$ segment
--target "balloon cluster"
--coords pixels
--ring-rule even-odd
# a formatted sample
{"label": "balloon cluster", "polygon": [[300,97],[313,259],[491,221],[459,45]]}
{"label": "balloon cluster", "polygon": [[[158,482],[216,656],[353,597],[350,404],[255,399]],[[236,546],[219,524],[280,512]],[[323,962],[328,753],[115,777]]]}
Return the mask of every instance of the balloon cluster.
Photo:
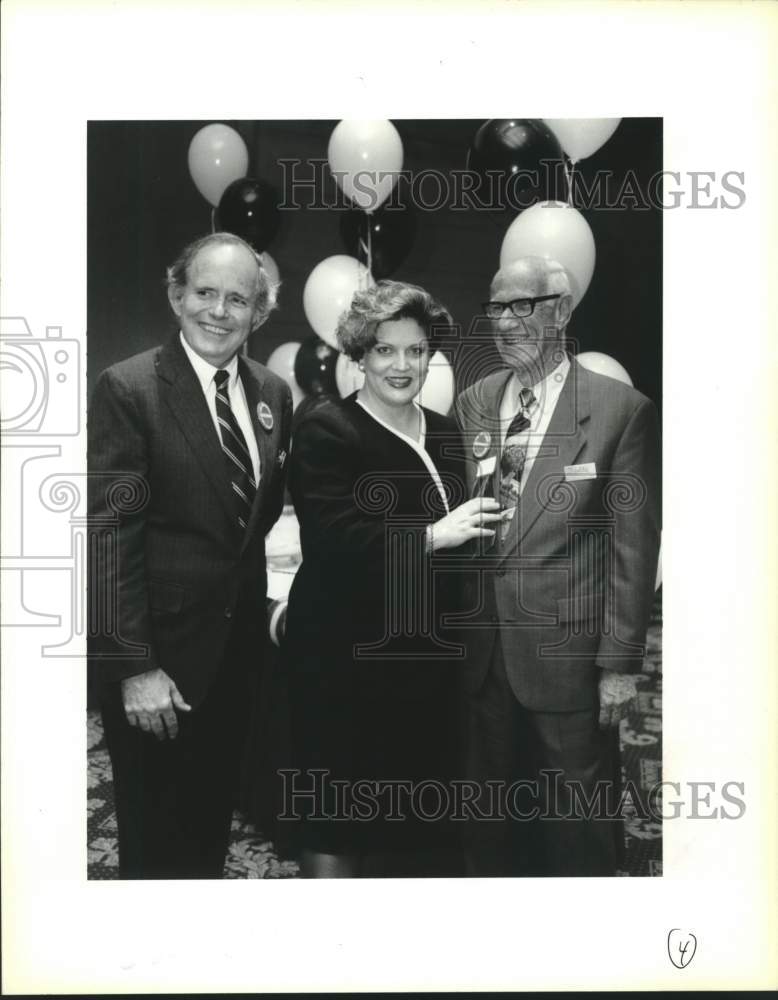
{"label": "balloon cluster", "polygon": [[[411,250],[416,232],[416,217],[407,203],[383,207],[399,178],[404,154],[401,137],[392,123],[385,120],[342,120],[333,131],[328,146],[328,161],[334,179],[353,205],[340,216],[340,235],[348,254],[336,254],[321,261],[311,270],[303,290],[303,310],[315,334],[301,343],[282,344],[269,358],[267,366],[287,380],[294,394],[304,394],[313,399],[328,395],[347,395],[361,387],[365,379],[355,363],[339,353],[335,332],[341,315],[348,309],[355,293],[392,274]],[[419,398],[424,405],[447,414],[453,400],[454,379],[449,361],[439,352],[432,357],[429,374]]]}
{"label": "balloon cluster", "polygon": [[[524,256],[538,256],[558,262],[569,275],[574,305],[578,304],[586,293],[594,272],[596,253],[593,233],[585,218],[572,204],[574,165],[598,151],[615,132],[621,119],[548,119],[495,119],[484,122],[474,136],[468,156],[468,166],[480,179],[481,189],[490,183],[490,195],[520,212],[507,229],[501,245],[499,263],[501,268]],[[631,385],[630,376],[618,361],[598,352],[584,352],[577,359],[584,367]],[[567,182],[567,202],[551,198],[559,166],[563,166]],[[533,204],[526,197],[527,192],[536,196]],[[517,192],[522,194],[521,204],[517,204]],[[522,180],[526,186],[519,192]]]}
{"label": "balloon cluster", "polygon": [[[306,397],[349,394],[359,388],[365,379],[355,364],[338,352],[335,333],[340,316],[348,308],[355,292],[394,273],[412,249],[418,223],[412,206],[396,198],[386,204],[400,177],[404,156],[402,139],[389,120],[343,120],[333,129],[328,146],[328,160],[333,177],[352,205],[340,216],[340,234],[346,253],[326,257],[311,270],[303,290],[303,309],[314,334],[302,341],[283,344],[271,354],[267,365],[289,382],[296,407]],[[467,165],[479,180],[481,204],[519,211],[505,233],[500,250],[500,268],[523,256],[539,256],[559,262],[569,274],[575,306],[582,300],[592,280],[596,258],[595,239],[586,218],[572,205],[572,181],[575,164],[597,151],[613,134],[621,119],[495,119],[484,122],[473,137]],[[273,284],[280,281],[278,266],[266,250],[279,230],[280,218],[275,189],[265,181],[247,176],[249,157],[243,138],[229,126],[216,123],[200,129],[190,143],[188,159],[192,180],[213,207],[213,226],[240,235],[263,255],[263,264]],[[454,376],[445,356],[434,354],[421,396],[425,406],[447,413],[453,401]],[[629,383],[629,374],[614,360],[592,351],[578,358],[586,366]],[[556,200],[559,176],[566,178],[567,201]]]}
{"label": "balloon cluster", "polygon": [[596,254],[593,234],[585,218],[572,205],[572,167],[565,166],[568,184],[568,203],[542,197],[531,204],[526,200],[517,206],[514,189],[521,178],[534,180],[534,192],[548,195],[565,154],[572,164],[598,150],[615,131],[621,119],[497,119],[485,122],[476,133],[468,156],[468,167],[481,178],[481,184],[496,180],[500,197],[521,211],[504,236],[500,254],[500,268],[523,256],[539,256],[555,260],[565,268],[571,280],[574,304],[578,304],[587,290],[594,271]]}
{"label": "balloon cluster", "polygon": [[219,122],[202,127],[191,140],[188,155],[188,163],[191,176],[199,191],[213,206],[213,227],[240,236],[261,253],[276,236],[280,222],[276,191],[269,183],[246,176],[249,159],[245,142],[236,130]]}

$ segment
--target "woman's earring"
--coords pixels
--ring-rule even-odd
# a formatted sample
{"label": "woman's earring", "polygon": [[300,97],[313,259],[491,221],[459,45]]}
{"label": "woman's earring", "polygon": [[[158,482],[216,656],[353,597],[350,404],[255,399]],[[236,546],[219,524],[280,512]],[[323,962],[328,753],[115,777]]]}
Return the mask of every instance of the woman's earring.
{"label": "woman's earring", "polygon": [[358,368],[361,372],[365,372],[364,363],[360,361],[359,363],[358,361]]}

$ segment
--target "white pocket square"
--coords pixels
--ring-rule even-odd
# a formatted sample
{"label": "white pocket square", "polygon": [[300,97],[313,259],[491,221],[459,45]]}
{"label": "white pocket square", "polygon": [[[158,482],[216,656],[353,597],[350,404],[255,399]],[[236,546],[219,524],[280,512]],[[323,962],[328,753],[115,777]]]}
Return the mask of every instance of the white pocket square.
{"label": "white pocket square", "polygon": [[564,468],[564,477],[565,481],[574,481],[592,479],[596,478],[597,475],[595,463],[583,463],[585,464],[566,466]]}

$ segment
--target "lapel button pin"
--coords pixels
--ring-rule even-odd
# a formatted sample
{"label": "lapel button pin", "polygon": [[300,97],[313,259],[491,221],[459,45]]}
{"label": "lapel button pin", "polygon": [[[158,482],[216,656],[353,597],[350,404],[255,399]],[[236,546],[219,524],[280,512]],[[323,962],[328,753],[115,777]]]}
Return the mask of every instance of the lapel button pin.
{"label": "lapel button pin", "polygon": [[491,436],[488,432],[482,431],[477,434],[473,442],[472,448],[474,457],[478,459],[485,457],[489,450],[491,445]]}
{"label": "lapel button pin", "polygon": [[263,401],[257,404],[256,410],[258,419],[265,430],[269,432],[273,429],[274,422],[272,413],[267,403]]}

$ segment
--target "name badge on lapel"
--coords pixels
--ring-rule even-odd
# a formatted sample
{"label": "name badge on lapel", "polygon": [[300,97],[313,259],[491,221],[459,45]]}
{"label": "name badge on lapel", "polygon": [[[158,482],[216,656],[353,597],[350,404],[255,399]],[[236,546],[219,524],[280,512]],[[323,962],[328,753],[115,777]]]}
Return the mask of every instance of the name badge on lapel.
{"label": "name badge on lapel", "polygon": [[496,455],[492,455],[478,462],[476,474],[476,478],[480,478],[491,475],[494,472],[496,464]]}
{"label": "name badge on lapel", "polygon": [[595,463],[583,463],[585,464],[566,466],[564,468],[564,478],[566,482],[594,479],[597,477],[596,467]]}
{"label": "name badge on lapel", "polygon": [[267,403],[263,401],[259,403],[258,402],[256,410],[258,419],[264,430],[268,432],[272,431],[274,425],[274,421],[272,413]]}

